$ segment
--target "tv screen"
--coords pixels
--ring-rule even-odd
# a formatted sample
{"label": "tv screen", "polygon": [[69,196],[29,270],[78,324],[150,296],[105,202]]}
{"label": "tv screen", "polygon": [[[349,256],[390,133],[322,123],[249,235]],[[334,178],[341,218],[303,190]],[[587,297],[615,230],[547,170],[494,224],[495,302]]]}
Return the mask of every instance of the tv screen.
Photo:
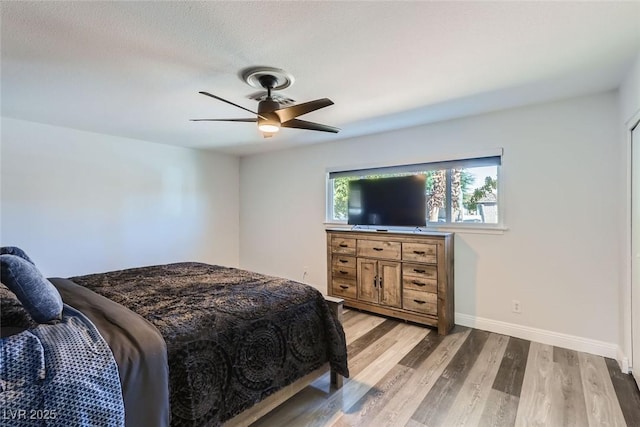
{"label": "tv screen", "polygon": [[425,194],[426,180],[426,175],[411,175],[413,176],[365,179],[350,181],[348,191],[348,224],[359,225],[394,226],[426,226],[426,198]]}

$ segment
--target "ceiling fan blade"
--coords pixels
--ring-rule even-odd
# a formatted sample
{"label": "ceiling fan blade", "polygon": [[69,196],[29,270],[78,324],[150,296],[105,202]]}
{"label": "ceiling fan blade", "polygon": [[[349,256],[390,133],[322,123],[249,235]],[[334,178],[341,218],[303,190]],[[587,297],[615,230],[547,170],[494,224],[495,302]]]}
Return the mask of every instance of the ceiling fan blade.
{"label": "ceiling fan blade", "polygon": [[257,118],[240,118],[238,119],[190,119],[190,121],[216,121],[235,122],[257,122]]}
{"label": "ceiling fan blade", "polygon": [[281,124],[282,127],[294,128],[310,130],[329,132],[333,133],[337,133],[341,130],[335,127],[307,121],[296,119],[291,119]]}
{"label": "ceiling fan blade", "polygon": [[274,111],[278,116],[282,123],[289,121],[294,118],[308,113],[316,110],[335,104],[330,99],[326,98],[320,99],[292,106],[279,109]]}
{"label": "ceiling fan blade", "polygon": [[262,118],[267,119],[257,113],[253,111],[239,105],[227,100],[209,93],[204,91],[200,91],[199,93],[213,98],[218,100],[224,102],[242,109],[251,113],[257,115]]}

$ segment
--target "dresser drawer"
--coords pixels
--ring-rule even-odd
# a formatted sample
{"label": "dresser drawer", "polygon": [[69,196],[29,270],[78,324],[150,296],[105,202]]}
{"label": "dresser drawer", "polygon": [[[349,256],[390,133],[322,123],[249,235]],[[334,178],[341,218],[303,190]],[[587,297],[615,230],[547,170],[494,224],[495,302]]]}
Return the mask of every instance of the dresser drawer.
{"label": "dresser drawer", "polygon": [[437,280],[437,266],[416,264],[403,263],[403,275],[408,276],[408,275],[420,277],[426,279],[433,279]]}
{"label": "dresser drawer", "polygon": [[433,293],[410,290],[403,290],[403,308],[407,310],[418,312],[431,315],[437,315],[437,295]]}
{"label": "dresser drawer", "polygon": [[437,280],[433,279],[416,276],[407,275],[403,275],[403,290],[413,290],[423,292],[437,293]]}
{"label": "dresser drawer", "polygon": [[355,255],[356,251],[356,238],[345,238],[338,236],[332,236],[332,242],[331,240],[332,250],[333,253],[337,253]]}
{"label": "dresser drawer", "polygon": [[425,243],[402,243],[402,259],[405,261],[414,261],[435,264],[437,261],[437,245]]}
{"label": "dresser drawer", "polygon": [[355,279],[344,279],[334,278],[332,281],[332,291],[333,295],[338,295],[344,297],[355,299],[357,294],[356,287],[356,283]]}
{"label": "dresser drawer", "polygon": [[333,265],[332,268],[332,277],[335,278],[339,278],[356,279],[356,268],[346,267],[338,265]]}
{"label": "dresser drawer", "polygon": [[347,256],[335,255],[332,258],[332,265],[333,267],[338,266],[350,268],[356,268],[356,258],[351,256]]}
{"label": "dresser drawer", "polygon": [[362,257],[377,258],[393,260],[401,260],[401,242],[394,242],[371,240],[357,240],[357,256]]}

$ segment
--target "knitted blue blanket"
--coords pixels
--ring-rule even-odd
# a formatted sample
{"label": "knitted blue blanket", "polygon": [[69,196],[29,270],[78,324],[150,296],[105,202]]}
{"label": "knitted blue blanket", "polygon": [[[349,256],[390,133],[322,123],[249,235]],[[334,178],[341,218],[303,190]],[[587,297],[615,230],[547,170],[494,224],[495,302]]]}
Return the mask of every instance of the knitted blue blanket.
{"label": "knitted blue blanket", "polygon": [[42,325],[5,338],[0,339],[0,426],[51,426],[70,427],[91,426],[124,427],[124,406],[117,366],[110,349],[93,324],[81,313],[65,304],[62,322],[54,325]]}

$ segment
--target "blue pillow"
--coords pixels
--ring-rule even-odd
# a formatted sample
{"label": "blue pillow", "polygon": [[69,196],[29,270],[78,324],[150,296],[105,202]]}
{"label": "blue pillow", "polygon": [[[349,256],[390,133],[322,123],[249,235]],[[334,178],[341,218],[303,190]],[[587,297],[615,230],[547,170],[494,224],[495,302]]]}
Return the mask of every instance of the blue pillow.
{"label": "blue pillow", "polygon": [[38,326],[37,322],[35,322],[12,291],[7,288],[4,284],[0,283],[0,339],[23,331]]}
{"label": "blue pillow", "polygon": [[0,254],[1,279],[2,283],[10,289],[17,297],[27,311],[36,322],[41,323],[50,323],[61,319],[63,306],[61,296],[57,290],[42,274],[33,264],[18,256],[9,254]]}
{"label": "blue pillow", "polygon": [[0,255],[8,254],[17,256],[21,258],[22,258],[35,266],[35,264],[22,249],[12,246],[8,246],[6,247],[0,247]]}

